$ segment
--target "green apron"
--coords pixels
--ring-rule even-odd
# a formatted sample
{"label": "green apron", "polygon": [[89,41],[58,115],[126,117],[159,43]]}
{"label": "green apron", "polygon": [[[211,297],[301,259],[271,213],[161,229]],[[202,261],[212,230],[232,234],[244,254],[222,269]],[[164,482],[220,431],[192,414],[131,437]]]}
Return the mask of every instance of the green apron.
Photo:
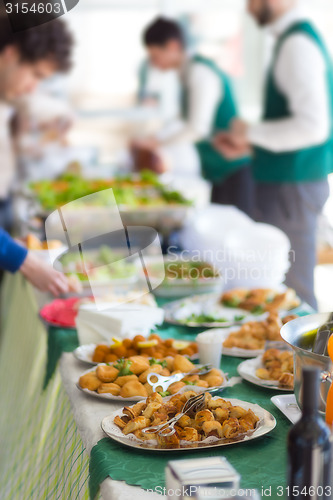
{"label": "green apron", "polygon": [[282,153],[276,153],[260,147],[254,147],[253,166],[253,174],[256,181],[269,183],[302,182],[318,181],[326,178],[333,170],[333,67],[327,50],[320,36],[309,22],[297,22],[287,30],[279,39],[276,47],[272,65],[267,78],[266,87],[264,113],[263,120],[278,120],[287,118],[291,116],[287,98],[277,87],[274,77],[274,70],[281,46],[286,39],[296,33],[301,33],[311,38],[323,54],[326,64],[327,91],[329,96],[331,123],[331,130],[329,138],[322,144],[317,146],[295,151]]}
{"label": "green apron", "polygon": [[[244,157],[232,161],[228,160],[215,150],[211,143],[211,139],[218,131],[227,130],[230,125],[232,120],[238,116],[238,112],[230,80],[224,72],[212,61],[202,56],[195,55],[190,62],[203,64],[212,70],[218,78],[221,84],[223,97],[217,105],[214,116],[212,129],[209,137],[196,143],[196,147],[200,158],[203,177],[214,183],[220,183],[232,174],[249,163],[248,157]],[[183,90],[183,117],[186,121],[189,115],[188,104],[188,92],[185,86]]]}

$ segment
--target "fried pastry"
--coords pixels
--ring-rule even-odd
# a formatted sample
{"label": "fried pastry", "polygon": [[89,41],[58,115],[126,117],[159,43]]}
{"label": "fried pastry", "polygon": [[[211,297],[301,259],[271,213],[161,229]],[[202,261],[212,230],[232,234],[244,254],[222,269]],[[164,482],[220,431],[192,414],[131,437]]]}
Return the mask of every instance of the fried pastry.
{"label": "fried pastry", "polygon": [[106,382],[104,383],[112,382],[116,379],[119,373],[119,370],[113,366],[103,365],[98,365],[96,369],[96,374],[98,378],[101,382]]}
{"label": "fried pastry", "polygon": [[100,383],[102,384],[98,387],[97,392],[100,394],[111,394],[115,396],[118,396],[120,393],[120,386],[114,383]]}
{"label": "fried pastry", "polygon": [[79,384],[81,388],[86,389],[93,391],[97,390],[101,383],[97,376],[94,372],[92,372],[81,376],[79,380]]}
{"label": "fried pastry", "polygon": [[146,388],[137,380],[131,380],[126,383],[121,387],[120,394],[121,397],[126,398],[137,396],[140,396],[147,397],[148,395]]}

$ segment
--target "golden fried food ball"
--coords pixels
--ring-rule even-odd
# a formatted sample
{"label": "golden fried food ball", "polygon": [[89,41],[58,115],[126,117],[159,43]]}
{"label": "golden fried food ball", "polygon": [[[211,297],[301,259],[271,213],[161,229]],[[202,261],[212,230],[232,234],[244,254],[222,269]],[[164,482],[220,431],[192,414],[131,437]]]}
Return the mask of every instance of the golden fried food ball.
{"label": "golden fried food ball", "polygon": [[170,394],[174,394],[178,392],[181,389],[187,385],[184,382],[180,381],[179,381],[171,384],[168,388],[168,392],[170,392]]}
{"label": "golden fried food ball", "polygon": [[263,380],[269,380],[270,378],[270,374],[267,369],[263,368],[258,368],[255,373],[257,377]]}
{"label": "golden fried food ball", "polygon": [[208,373],[209,374],[200,377],[201,379],[207,382],[209,387],[216,387],[222,385],[224,380],[222,375],[216,375]]}
{"label": "golden fried food ball", "polygon": [[124,339],[122,343],[124,347],[128,350],[128,349],[132,348],[132,340],[130,339]]}
{"label": "golden fried food ball", "polygon": [[96,369],[96,374],[99,380],[106,383],[109,382],[113,382],[117,377],[119,373],[119,370],[113,366],[103,365],[98,365]]}
{"label": "golden fried food ball", "polygon": [[126,383],[121,387],[120,394],[121,397],[126,398],[130,397],[137,396],[147,397],[148,395],[147,391],[143,384],[142,384],[137,380],[133,380]]}
{"label": "golden fried food ball", "polygon": [[100,344],[96,346],[95,351],[96,352],[105,352],[103,353],[108,354],[110,351],[110,347],[108,345],[102,344]]}
{"label": "golden fried food ball", "polygon": [[132,347],[136,348],[134,349],[138,349],[137,343],[138,344],[140,342],[145,342],[146,340],[144,336],[140,335],[137,335],[133,338],[132,343]]}
{"label": "golden fried food ball", "polygon": [[149,360],[146,358],[142,356],[132,356],[128,359],[131,361],[130,367],[130,371],[134,374],[137,375],[142,373],[150,367]]}
{"label": "golden fried food ball", "polygon": [[96,363],[102,363],[106,361],[106,357],[109,356],[102,351],[96,351],[96,349],[92,357],[92,361]]}
{"label": "golden fried food ball", "polygon": [[115,354],[107,354],[105,357],[105,363],[112,363],[118,360],[117,356]]}
{"label": "golden fried food ball", "polygon": [[142,373],[141,373],[139,377],[139,381],[142,383],[146,383],[147,381],[147,376],[151,373],[155,373],[160,374],[163,369],[163,367],[162,366],[158,364],[159,365],[153,365]]}
{"label": "golden fried food ball", "polygon": [[117,359],[128,356],[127,355],[127,351],[124,345],[120,344],[122,345],[120,345],[116,347],[112,347],[112,353],[116,355],[117,357]]}
{"label": "golden fried food ball", "polygon": [[117,380],[116,378],[115,383],[122,387],[124,385],[128,382],[133,381],[138,381],[138,377],[136,375],[132,374],[133,375],[129,375],[117,377]]}
{"label": "golden fried food ball", "polygon": [[199,387],[208,388],[209,386],[209,385],[208,381],[204,380],[199,380],[195,382],[195,385]]}
{"label": "golden fried food ball", "polygon": [[216,420],[220,422],[223,422],[229,418],[229,410],[230,409],[226,408],[217,407],[213,412],[214,415]]}
{"label": "golden fried food ball", "polygon": [[101,382],[98,378],[95,372],[91,372],[89,373],[81,376],[79,380],[79,384],[81,388],[86,389],[93,391],[97,390],[101,383]]}
{"label": "golden fried food ball", "polygon": [[100,394],[107,394],[105,393],[111,394],[115,396],[118,396],[120,392],[120,388],[117,384],[113,383],[103,383],[98,387],[97,392]]}
{"label": "golden fried food ball", "polygon": [[174,358],[174,370],[179,370],[182,372],[186,373],[192,371],[195,367],[195,365],[187,358],[179,354],[177,354]]}
{"label": "golden fried food ball", "polygon": [[137,351],[133,348],[129,348],[128,350],[127,348],[127,356],[129,357],[137,355]]}
{"label": "golden fried food ball", "polygon": [[196,413],[195,417],[195,421],[198,426],[201,427],[204,422],[210,421],[214,420],[214,416],[212,412],[210,410],[206,409],[204,410],[202,410]]}
{"label": "golden fried food ball", "polygon": [[152,334],[149,336],[149,340],[157,340],[159,343],[163,341],[162,340],[160,336],[156,334]]}
{"label": "golden fried food ball", "polygon": [[167,366],[168,370],[171,372],[173,371],[174,367],[174,358],[171,356],[167,356],[165,359]]}

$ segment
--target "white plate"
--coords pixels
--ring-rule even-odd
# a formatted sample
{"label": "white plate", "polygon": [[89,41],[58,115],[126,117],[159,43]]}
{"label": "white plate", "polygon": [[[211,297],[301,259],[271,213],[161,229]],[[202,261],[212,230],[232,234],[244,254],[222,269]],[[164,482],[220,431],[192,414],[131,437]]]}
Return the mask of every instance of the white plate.
{"label": "white plate", "polygon": [[[135,396],[128,398],[124,398],[120,396],[115,396],[111,394],[100,394],[95,391],[87,390],[89,389],[84,389],[80,387],[79,383],[76,383],[77,388],[86,394],[99,399],[103,399],[121,402],[134,402],[141,401],[147,398],[143,396]],[[224,372],[222,372],[224,379],[224,383],[220,386],[221,391],[227,387],[233,386],[234,384],[238,383],[237,377],[233,377],[229,380]],[[200,393],[208,390],[207,388],[196,386],[189,385],[182,388],[177,394],[190,390]],[[95,371],[91,369],[88,370],[81,374],[83,375]],[[216,388],[210,387],[211,390]]]}
{"label": "white plate", "polygon": [[[260,320],[264,318],[267,314],[255,315],[245,310],[223,306],[219,303],[221,294],[209,294],[205,295],[200,295],[171,302],[163,306],[165,313],[165,321],[178,325],[184,325],[192,327],[217,327],[224,328],[250,321]],[[211,322],[205,322],[199,323],[186,319],[192,314],[198,315],[203,314],[214,316],[218,321]],[[217,318],[224,318],[227,320],[222,322]],[[243,319],[236,319],[241,316]]]}
{"label": "white plate", "polygon": [[[107,344],[102,344],[104,343],[96,344],[90,343],[92,344],[88,344],[82,345],[77,348],[73,351],[73,356],[74,354],[75,358],[87,364],[92,365],[98,365],[99,363],[93,361],[92,358],[94,352],[97,345],[109,345]],[[189,357],[190,360],[194,360],[198,359],[198,355],[197,353]]]}
{"label": "white plate", "polygon": [[279,385],[278,381],[272,380],[265,380],[258,378],[255,371],[259,368],[263,368],[264,366],[262,362],[262,356],[259,356],[253,359],[249,359],[239,364],[237,369],[240,376],[244,379],[254,384],[262,387],[280,391],[293,392],[293,388],[284,388]]}
{"label": "white plate", "polygon": [[301,416],[301,411],[299,408],[294,394],[290,394],[286,395],[278,395],[271,398],[272,403],[294,424],[300,420]]}
{"label": "white plate", "polygon": [[276,425],[276,421],[273,415],[258,405],[235,399],[228,400],[234,405],[240,406],[246,409],[251,409],[260,419],[255,430],[248,434],[243,435],[233,439],[219,439],[212,437],[197,443],[182,441],[179,448],[165,449],[158,448],[156,441],[147,441],[143,442],[138,439],[134,434],[124,435],[120,429],[114,423],[114,417],[123,415],[123,409],[119,409],[103,419],[101,425],[104,432],[112,439],[129,447],[143,449],[149,451],[183,451],[217,447],[232,445],[238,443],[252,440],[262,436],[274,429]]}

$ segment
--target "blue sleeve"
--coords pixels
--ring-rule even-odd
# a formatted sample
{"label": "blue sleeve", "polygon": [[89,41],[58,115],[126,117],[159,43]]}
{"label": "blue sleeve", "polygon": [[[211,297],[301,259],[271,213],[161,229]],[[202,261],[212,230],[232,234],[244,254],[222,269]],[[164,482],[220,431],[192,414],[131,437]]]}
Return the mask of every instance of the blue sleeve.
{"label": "blue sleeve", "polygon": [[16,272],[21,266],[27,255],[27,250],[19,244],[15,242],[7,232],[0,227],[0,268],[12,272]]}

